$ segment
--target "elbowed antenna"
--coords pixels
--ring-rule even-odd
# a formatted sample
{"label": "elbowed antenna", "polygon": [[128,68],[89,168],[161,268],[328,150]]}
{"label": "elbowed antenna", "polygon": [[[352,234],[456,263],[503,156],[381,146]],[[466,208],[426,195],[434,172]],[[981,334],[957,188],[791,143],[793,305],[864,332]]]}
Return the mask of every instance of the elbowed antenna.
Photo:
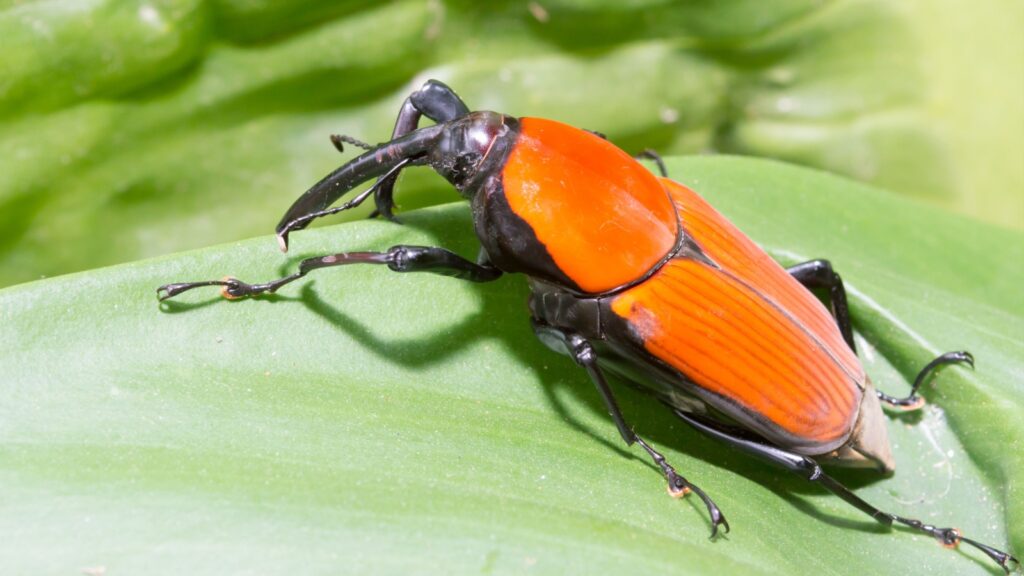
{"label": "elbowed antenna", "polygon": [[363,182],[390,173],[396,169],[409,164],[419,164],[436,143],[445,125],[436,125],[417,130],[379,146],[355,158],[332,172],[314,185],[297,199],[288,210],[275,229],[282,251],[287,251],[289,232],[307,227],[312,220],[345,194]]}

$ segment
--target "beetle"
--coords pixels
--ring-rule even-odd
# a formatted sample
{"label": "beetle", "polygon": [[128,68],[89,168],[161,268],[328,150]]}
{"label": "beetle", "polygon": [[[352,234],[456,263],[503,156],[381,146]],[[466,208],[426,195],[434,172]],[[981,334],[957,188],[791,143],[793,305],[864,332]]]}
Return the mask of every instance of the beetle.
{"label": "beetle", "polygon": [[[223,296],[232,299],[271,293],[316,269],[355,264],[381,264],[396,272],[431,272],[475,282],[491,282],[506,273],[525,273],[530,287],[529,307],[533,329],[543,344],[574,359],[589,375],[626,445],[639,445],[663,472],[673,497],[695,492],[709,510],[712,537],[730,525],[708,494],[682,475],[626,422],[605,373],[613,373],[639,385],[671,408],[675,415],[700,432],[817,483],[884,525],[904,524],[953,547],[962,542],[979,549],[1007,571],[1019,561],[1010,554],[963,536],[957,529],[939,527],[883,511],[864,501],[822,469],[822,464],[895,470],[880,403],[908,411],[924,404],[916,390],[933,370],[947,363],[974,363],[969,352],[951,352],[938,357],[921,370],[908,397],[896,398],[877,391],[857,358],[844,284],[827,260],[813,260],[785,270],[695,192],[667,177],[662,166],[660,178],[598,133],[550,120],[514,117],[490,111],[472,111],[447,85],[432,79],[404,100],[390,141],[373,147],[348,137],[331,136],[339,151],[345,142],[368,149],[319,181],[294,202],[275,229],[281,249],[287,252],[289,233],[305,228],[314,219],[358,206],[373,195],[376,215],[395,221],[393,193],[397,177],[405,167],[427,165],[449,181],[471,205],[473,225],[482,247],[475,262],[440,247],[399,245],[382,252],[345,252],[302,260],[296,273],[264,283],[250,284],[234,278],[167,284],[156,290],[161,301],[200,286],[219,286]],[[353,188],[376,177],[375,183],[342,205],[330,207]],[[811,290],[827,291],[828,309]],[[436,124],[420,128],[423,116]]]}

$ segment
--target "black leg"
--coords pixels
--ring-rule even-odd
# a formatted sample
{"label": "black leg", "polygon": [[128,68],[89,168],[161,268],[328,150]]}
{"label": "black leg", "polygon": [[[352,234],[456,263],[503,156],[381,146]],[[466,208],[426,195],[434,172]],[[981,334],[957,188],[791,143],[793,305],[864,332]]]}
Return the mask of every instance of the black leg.
{"label": "black leg", "polygon": [[661,176],[667,178],[668,176],[668,172],[665,164],[660,154],[650,148],[644,150],[634,157],[637,159],[646,159],[654,161]]}
{"label": "black leg", "polygon": [[[830,262],[824,259],[817,259],[790,267],[786,270],[799,282],[809,289],[819,288],[828,290],[830,308],[844,339],[853,351],[856,352],[846,293],[841,277],[834,271]],[[974,360],[972,355],[964,350],[944,354],[934,359],[922,369],[916,377],[910,394],[902,398],[897,398],[880,391],[876,391],[878,398],[891,407],[904,411],[919,410],[925,403],[924,398],[916,395],[919,388],[933,371],[946,364],[961,362],[967,363],[973,367]]]}
{"label": "black leg", "polygon": [[965,363],[974,368],[974,360],[973,355],[966,351],[955,351],[943,354],[937,357],[930,362],[920,371],[915,380],[909,395],[902,398],[893,397],[880,391],[876,391],[878,398],[883,402],[900,410],[909,411],[921,408],[925,403],[924,398],[915,394],[930,375],[941,366],[956,363]]}
{"label": "black leg", "polygon": [[682,476],[672,467],[662,455],[636,434],[626,423],[613,393],[598,364],[597,354],[590,343],[580,335],[550,326],[533,320],[532,325],[537,336],[550,347],[556,349],[561,348],[581,366],[586,370],[600,394],[611,417],[627,445],[639,444],[659,467],[667,479],[669,492],[674,497],[681,497],[692,491],[698,495],[707,507],[712,522],[711,537],[716,537],[720,525],[724,526],[726,532],[729,532],[729,525],[721,511],[705,492]]}
{"label": "black leg", "polygon": [[307,259],[300,262],[299,271],[291,275],[261,284],[248,284],[233,278],[218,280],[168,284],[157,289],[158,297],[162,301],[194,288],[205,286],[221,286],[223,296],[229,299],[235,299],[267,292],[272,293],[283,286],[304,276],[314,269],[354,264],[382,264],[397,272],[429,272],[475,282],[486,282],[494,280],[502,275],[502,271],[486,262],[474,263],[443,248],[400,245],[393,247],[386,252],[348,252]]}
{"label": "black leg", "polygon": [[830,308],[842,335],[851,350],[856,351],[846,294],[842,279],[833,269],[831,263],[824,259],[816,259],[793,266],[787,269],[788,273],[804,286],[810,289],[820,288],[828,289]]}
{"label": "black leg", "polygon": [[[436,80],[428,80],[422,87],[406,99],[399,113],[392,135],[392,140],[417,129],[420,119],[425,116],[438,124],[456,119],[469,113],[469,109],[450,87]],[[382,216],[388,220],[398,222],[393,213],[394,203],[394,186],[399,175],[397,172],[380,178],[374,196],[376,208],[371,217]]]}
{"label": "black leg", "polygon": [[956,528],[938,528],[915,519],[906,518],[877,509],[823,471],[813,459],[784,450],[740,430],[674,409],[677,416],[704,434],[733,446],[747,453],[782,467],[801,476],[810,481],[819,483],[828,490],[884,525],[891,526],[895,521],[936,538],[943,546],[954,547],[963,542],[980,550],[995,561],[1009,574],[1010,566],[1019,563],[1015,557],[1007,553],[965,537]]}

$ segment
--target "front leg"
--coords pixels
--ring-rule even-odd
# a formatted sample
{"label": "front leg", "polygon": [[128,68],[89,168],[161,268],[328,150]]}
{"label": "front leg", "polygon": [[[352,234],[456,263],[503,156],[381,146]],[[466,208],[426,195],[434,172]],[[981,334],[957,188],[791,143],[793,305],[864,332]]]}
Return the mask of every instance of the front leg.
{"label": "front leg", "polygon": [[[469,113],[468,107],[450,87],[437,80],[429,80],[406,99],[401,108],[392,133],[392,141],[417,129],[423,115],[438,124],[453,120]],[[390,221],[399,222],[392,212],[395,205],[393,197],[395,184],[399,174],[395,173],[380,177],[374,193],[375,209],[370,218],[381,216]]]}
{"label": "front leg", "polygon": [[610,387],[598,363],[597,354],[590,342],[580,335],[533,320],[532,326],[539,339],[552,349],[566,353],[585,369],[599,392],[612,419],[616,425],[620,434],[627,445],[639,444],[659,467],[667,479],[669,495],[678,498],[692,491],[696,493],[706,505],[712,522],[711,537],[716,537],[720,524],[729,532],[729,525],[719,508],[699,487],[693,484],[675,470],[662,455],[636,434],[626,422]]}
{"label": "front leg", "polygon": [[495,280],[502,275],[502,271],[488,262],[483,251],[476,264],[444,248],[403,245],[397,245],[384,252],[347,252],[306,259],[301,262],[298,272],[269,282],[258,284],[249,284],[233,278],[217,280],[168,284],[157,288],[158,298],[162,301],[194,288],[206,286],[221,286],[224,298],[234,299],[274,292],[283,286],[304,276],[314,269],[354,264],[382,264],[396,272],[429,272],[475,282],[486,282]]}

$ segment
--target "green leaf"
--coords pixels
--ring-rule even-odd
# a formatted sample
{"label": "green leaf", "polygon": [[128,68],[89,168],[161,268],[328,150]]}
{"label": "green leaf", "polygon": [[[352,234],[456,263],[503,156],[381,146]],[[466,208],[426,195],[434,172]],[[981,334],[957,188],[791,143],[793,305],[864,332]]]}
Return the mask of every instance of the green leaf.
{"label": "green leaf", "polygon": [[[920,43],[926,90],[926,112],[939,138],[947,143],[953,160],[953,175],[961,191],[953,206],[956,210],[1020,229],[1024,228],[1024,163],[1019,160],[1024,143],[1024,85],[1014,71],[1024,67],[1024,35],[1013,33],[1024,24],[1024,3],[1013,0],[996,0],[974,4],[967,0],[947,0],[939,10],[933,0],[912,0],[906,4],[911,12],[911,35]],[[966,87],[984,87],[985,96],[981,99],[963,95]]]}
{"label": "green leaf", "polygon": [[[160,307],[153,292],[160,283],[235,275],[252,281],[272,278],[314,253],[386,248],[395,243],[438,243],[472,255],[475,244],[466,205],[451,205],[406,214],[406,227],[370,220],[306,231],[293,237],[293,254],[282,258],[271,236],[0,290],[0,534],[0,564],[11,574],[64,574],[103,569],[109,574],[352,573],[502,573],[993,574],[991,562],[974,551],[951,552],[905,530],[888,532],[824,491],[700,437],[645,395],[617,385],[628,420],[721,505],[733,528],[728,536],[711,543],[704,508],[694,499],[671,501],[659,474],[638,450],[624,448],[586,377],[572,362],[549,352],[534,339],[528,325],[522,276],[480,286],[432,275],[397,275],[373,266],[323,271],[268,298],[230,302],[198,289]],[[888,418],[898,468],[894,477],[836,473],[861,495],[884,509],[954,527],[983,542],[1024,551],[1022,384],[1022,272],[1021,235],[983,226],[832,176],[769,162],[724,158],[671,160],[670,172],[702,193],[783,261],[829,256],[847,281],[867,368],[878,387],[899,395],[918,368],[939,351],[966,348],[976,353],[978,370],[945,369],[924,392],[931,402],[920,415]]]}

